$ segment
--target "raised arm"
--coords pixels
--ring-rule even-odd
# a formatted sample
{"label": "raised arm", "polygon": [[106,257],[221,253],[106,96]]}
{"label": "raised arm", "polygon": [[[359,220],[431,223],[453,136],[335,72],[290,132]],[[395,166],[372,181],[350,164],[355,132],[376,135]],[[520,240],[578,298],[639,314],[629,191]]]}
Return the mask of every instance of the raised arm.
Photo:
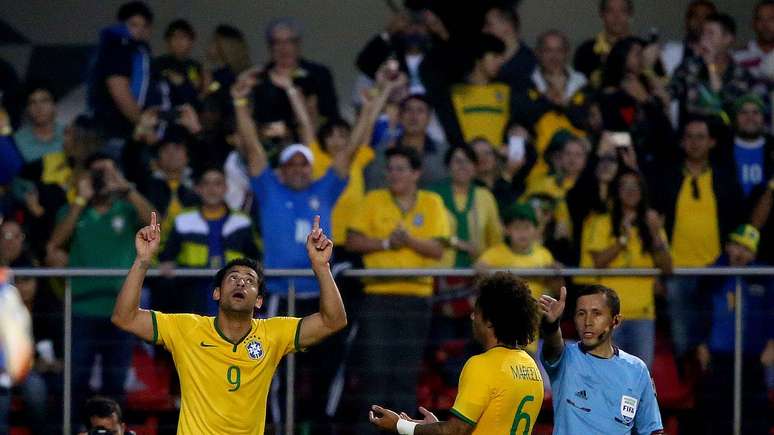
{"label": "raised arm", "polygon": [[77,196],[74,202],[70,206],[68,210],[68,214],[56,225],[47,246],[47,250],[61,249],[69,240],[73,233],[79,217],[94,195],[91,178],[86,174],[78,181],[77,190]]}
{"label": "raised arm", "polygon": [[237,127],[237,131],[244,142],[245,158],[247,162],[248,170],[251,176],[256,176],[262,173],[268,164],[268,159],[265,151],[260,142],[256,126],[252,116],[250,103],[248,97],[252,88],[256,85],[257,80],[256,76],[260,70],[256,66],[241,73],[235,83],[231,88],[231,94],[233,101]]}
{"label": "raised arm", "polygon": [[542,295],[539,300],[538,303],[542,316],[540,326],[541,337],[544,341],[542,351],[544,360],[548,362],[554,362],[562,355],[564,344],[559,325],[565,307],[566,297],[566,287],[561,287],[559,301],[547,295]]}
{"label": "raised arm", "polygon": [[305,145],[309,146],[315,139],[315,129],[308,111],[305,99],[301,91],[295,86],[291,78],[285,75],[280,74],[270,71],[269,75],[271,82],[276,86],[285,91],[296,119],[300,127],[301,138]]}
{"label": "raised arm", "polygon": [[329,262],[332,254],[333,244],[331,240],[327,238],[320,227],[320,216],[315,216],[311,233],[307,237],[306,247],[312,267],[320,286],[320,308],[318,312],[304,318],[300,327],[299,342],[301,349],[318,343],[333,334],[344,328],[347,324],[347,317],[341,296],[332,275]]}
{"label": "raised arm", "polygon": [[139,308],[141,288],[146,274],[151,265],[153,258],[159,250],[160,234],[160,226],[157,222],[156,212],[152,212],[149,226],[145,227],[138,231],[135,238],[136,258],[125,280],[121,290],[117,298],[111,318],[111,322],[122,330],[129,332],[146,341],[151,341],[154,337],[154,332],[152,316],[150,311]]}

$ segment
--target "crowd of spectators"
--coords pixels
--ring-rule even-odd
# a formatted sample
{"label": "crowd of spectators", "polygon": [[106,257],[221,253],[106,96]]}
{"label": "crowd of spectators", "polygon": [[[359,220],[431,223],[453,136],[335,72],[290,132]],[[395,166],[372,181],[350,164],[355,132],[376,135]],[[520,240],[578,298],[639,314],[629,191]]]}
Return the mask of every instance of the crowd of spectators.
{"label": "crowd of spectators", "polygon": [[[530,268],[659,268],[664,277],[529,278],[534,296],[595,282],[617,289],[625,322],[616,331],[616,344],[652,365],[660,330],[669,339],[682,380],[695,389],[696,410],[709,410],[706,433],[725,433],[732,396],[727,375],[733,372],[735,279],[669,275],[674,267],[771,265],[774,260],[774,146],[771,97],[774,86],[774,0],[754,4],[753,41],[737,40],[737,21],[708,0],[694,0],[687,6],[683,41],[661,41],[658,34],[636,35],[632,29],[633,0],[600,0],[601,30],[574,49],[564,31],[547,28],[532,45],[522,37],[517,2],[480,2],[465,8],[410,2],[365,44],[355,60],[359,73],[352,98],[354,120],[344,120],[331,69],[304,57],[301,24],[293,18],[274,19],[265,30],[269,59],[252,61],[243,31],[222,23],[206,41],[185,19],[164,23],[164,53],[156,56],[148,43],[155,24],[152,9],[137,0],[122,5],[114,22],[101,31],[88,86],[88,110],[66,126],[57,121],[57,97],[50,83],[26,82],[21,113],[0,106],[0,264],[14,267],[124,268],[132,263],[134,235],[156,209],[162,223],[161,277],[149,280],[143,306],[167,312],[216,313],[209,279],[175,276],[183,268],[218,268],[237,256],[256,257],[269,269],[297,269],[309,267],[304,244],[315,214],[335,243],[334,272],[354,268]],[[300,356],[298,401],[306,401],[298,420],[311,429],[373,403],[410,412],[419,401],[429,408],[449,408],[460,362],[465,360],[471,297],[469,279],[415,277],[354,279],[338,277],[354,326],[322,348]],[[92,277],[71,279],[74,413],[93,390],[124,402],[135,341],[109,324],[109,316],[122,279]],[[50,419],[53,397],[61,393],[63,280],[24,278],[15,283],[33,315],[37,357],[33,372],[18,389],[33,430]],[[746,425],[765,428],[774,359],[774,278],[739,279],[746,299],[744,356]],[[268,278],[265,316],[286,313],[291,279]],[[316,308],[319,291],[313,278],[293,278],[297,315]],[[281,424],[280,397],[272,393],[271,420]],[[207,43],[204,64],[191,57],[195,45]]]}

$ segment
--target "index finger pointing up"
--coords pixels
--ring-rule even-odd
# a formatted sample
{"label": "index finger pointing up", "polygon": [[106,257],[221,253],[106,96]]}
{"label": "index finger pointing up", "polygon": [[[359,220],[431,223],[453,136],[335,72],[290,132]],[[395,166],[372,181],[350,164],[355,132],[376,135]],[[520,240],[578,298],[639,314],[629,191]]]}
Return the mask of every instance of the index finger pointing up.
{"label": "index finger pointing up", "polygon": [[318,230],[320,227],[320,217],[319,215],[315,215],[313,219],[313,228],[312,226],[313,231]]}
{"label": "index finger pointing up", "polygon": [[150,225],[152,229],[155,229],[157,224],[157,216],[155,211],[152,211],[151,216],[151,220]]}

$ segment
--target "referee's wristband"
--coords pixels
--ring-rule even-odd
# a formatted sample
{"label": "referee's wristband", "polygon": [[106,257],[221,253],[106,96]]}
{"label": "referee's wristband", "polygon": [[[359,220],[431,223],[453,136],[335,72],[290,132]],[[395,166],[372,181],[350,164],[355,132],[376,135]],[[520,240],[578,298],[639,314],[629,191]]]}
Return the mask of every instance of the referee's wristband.
{"label": "referee's wristband", "polygon": [[555,322],[548,322],[541,318],[540,327],[540,332],[542,336],[550,335],[556,332],[559,329],[560,321],[558,318]]}
{"label": "referee's wristband", "polygon": [[398,419],[396,426],[397,433],[403,435],[413,435],[416,427],[418,424],[404,419]]}

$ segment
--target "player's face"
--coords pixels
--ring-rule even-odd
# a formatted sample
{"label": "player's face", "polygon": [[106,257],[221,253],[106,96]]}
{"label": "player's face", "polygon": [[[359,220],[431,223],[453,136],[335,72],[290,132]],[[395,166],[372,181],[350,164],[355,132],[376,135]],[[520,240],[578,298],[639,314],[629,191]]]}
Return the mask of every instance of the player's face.
{"label": "player's face", "polygon": [[213,298],[219,301],[221,310],[228,312],[247,313],[252,313],[254,308],[261,308],[262,299],[259,294],[260,283],[256,272],[252,269],[246,266],[235,266],[227,272],[222,281],[220,287],[215,289],[213,293]]}
{"label": "player's face", "polygon": [[611,311],[607,303],[606,296],[602,294],[594,294],[578,297],[577,302],[574,319],[576,328],[581,338],[583,345],[588,349],[594,349],[606,343],[610,343],[612,332],[617,320],[613,318]]}
{"label": "player's face", "polygon": [[479,343],[485,343],[486,332],[487,330],[487,325],[485,321],[479,308],[476,306],[474,310],[471,314],[472,327],[474,339]]}

